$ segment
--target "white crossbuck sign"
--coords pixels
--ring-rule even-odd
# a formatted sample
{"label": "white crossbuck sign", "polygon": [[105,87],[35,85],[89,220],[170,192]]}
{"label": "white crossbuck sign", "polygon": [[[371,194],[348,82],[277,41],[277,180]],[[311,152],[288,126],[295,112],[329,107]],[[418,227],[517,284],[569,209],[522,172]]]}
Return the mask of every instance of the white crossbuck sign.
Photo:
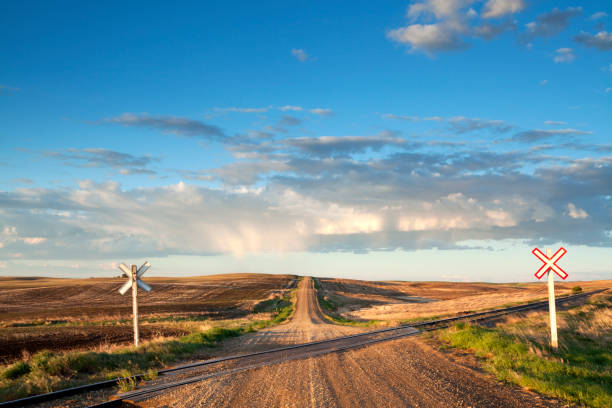
{"label": "white crossbuck sign", "polygon": [[[144,290],[148,292],[151,290],[151,287],[145,283],[140,279],[144,274],[152,265],[147,261],[137,270],[136,275],[136,282],[139,287]],[[118,266],[128,277],[128,281],[118,290],[122,295],[126,293],[132,286],[133,279],[131,269],[123,263]]]}
{"label": "white crossbuck sign", "polygon": [[565,248],[561,247],[554,255],[548,256],[543,253],[536,247],[532,252],[535,256],[539,258],[544,264],[536,273],[535,275],[538,279],[542,278],[547,271],[550,270],[554,271],[558,276],[565,280],[569,276],[566,272],[555,263],[568,252]]}

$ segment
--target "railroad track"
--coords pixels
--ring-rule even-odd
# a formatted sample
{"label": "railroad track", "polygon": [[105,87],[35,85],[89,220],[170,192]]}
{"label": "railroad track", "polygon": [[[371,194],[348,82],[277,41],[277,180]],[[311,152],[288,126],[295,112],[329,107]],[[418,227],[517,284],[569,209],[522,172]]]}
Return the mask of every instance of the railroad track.
{"label": "railroad track", "polygon": [[[281,363],[287,361],[313,357],[358,348],[377,343],[415,335],[425,332],[445,328],[458,321],[481,321],[494,319],[512,313],[548,307],[548,300],[446,318],[409,324],[329,339],[294,345],[263,351],[236,355],[197,362],[158,371],[160,378],[157,382],[141,389],[119,394],[112,400],[90,406],[90,408],[115,407],[120,406],[125,402],[136,402],[153,397],[173,388],[216,377],[228,375],[259,367]],[[115,386],[119,379],[115,379],[53,392],[0,403],[0,408],[25,406],[110,387]],[[604,291],[604,289],[556,298],[558,304],[589,296]],[[145,377],[141,374],[121,379],[129,381],[138,381]]]}

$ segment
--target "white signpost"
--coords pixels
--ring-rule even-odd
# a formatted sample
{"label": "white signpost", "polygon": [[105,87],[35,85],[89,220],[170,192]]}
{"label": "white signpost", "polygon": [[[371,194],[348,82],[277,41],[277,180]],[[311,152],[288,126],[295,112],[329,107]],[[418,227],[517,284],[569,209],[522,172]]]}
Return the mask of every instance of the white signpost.
{"label": "white signpost", "polygon": [[554,276],[553,272],[563,279],[565,280],[569,275],[555,263],[568,252],[562,247],[553,255],[551,248],[546,250],[546,255],[541,252],[537,247],[531,252],[545,264],[536,272],[535,276],[540,280],[546,272],[548,280],[549,307],[551,336],[551,347],[556,350],[558,347],[558,343],[556,317],[556,306],[554,290]]}
{"label": "white signpost", "polygon": [[135,265],[131,265],[131,270],[123,263],[119,265],[119,269],[123,271],[128,276],[128,280],[119,290],[120,294],[124,295],[132,287],[133,312],[134,342],[135,347],[138,347],[139,343],[138,315],[137,292],[138,286],[148,292],[151,290],[151,287],[145,283],[140,279],[151,266],[151,264],[147,261],[139,268]]}

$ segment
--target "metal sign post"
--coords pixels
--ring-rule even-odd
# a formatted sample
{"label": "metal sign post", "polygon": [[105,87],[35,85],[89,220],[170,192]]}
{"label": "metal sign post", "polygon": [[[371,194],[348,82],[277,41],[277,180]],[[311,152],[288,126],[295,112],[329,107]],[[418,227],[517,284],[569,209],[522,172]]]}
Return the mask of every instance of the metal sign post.
{"label": "metal sign post", "polygon": [[147,260],[141,267],[137,269],[136,265],[132,265],[130,270],[123,262],[119,267],[128,277],[128,281],[118,290],[123,296],[131,287],[132,293],[133,316],[134,338],[134,344],[137,348],[139,344],[138,312],[137,294],[138,286],[148,292],[152,289],[150,286],[143,282],[140,278],[151,266]]}
{"label": "metal sign post", "polygon": [[553,256],[552,249],[547,249],[545,256],[537,247],[531,252],[545,264],[536,272],[535,276],[539,279],[543,277],[545,272],[547,275],[548,286],[549,306],[550,323],[551,333],[551,347],[556,350],[558,347],[558,343],[556,317],[556,306],[554,290],[554,272],[564,280],[567,278],[568,274],[555,263],[567,252],[562,246]]}

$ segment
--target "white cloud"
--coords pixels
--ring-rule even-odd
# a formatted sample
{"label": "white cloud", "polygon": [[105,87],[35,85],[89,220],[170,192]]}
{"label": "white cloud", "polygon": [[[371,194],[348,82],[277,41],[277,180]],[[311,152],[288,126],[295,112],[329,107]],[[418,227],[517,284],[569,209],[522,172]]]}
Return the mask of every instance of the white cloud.
{"label": "white cloud", "polygon": [[545,79],[545,80],[540,81],[539,85],[540,84],[542,86],[543,86],[547,85],[549,81]]}
{"label": "white cloud", "polygon": [[544,123],[548,125],[567,125],[567,122],[561,121],[556,121],[548,120],[544,122]]}
{"label": "white cloud", "polygon": [[601,19],[609,17],[607,16],[609,15],[605,12],[597,12],[590,16],[590,20],[597,20]]}
{"label": "white cloud", "polygon": [[458,229],[469,229],[479,224],[481,228],[502,227],[510,227],[516,225],[518,217],[510,211],[503,209],[501,205],[491,202],[481,203],[476,199],[465,196],[461,193],[452,193],[433,202],[427,202],[421,203],[421,211],[414,211],[409,215],[400,215],[398,219],[398,230],[403,231],[420,231],[435,230],[446,231]]}
{"label": "white cloud", "polygon": [[455,50],[464,48],[468,45],[461,39],[460,33],[442,24],[429,24],[425,25],[419,24],[409,25],[409,26],[391,30],[387,33],[387,37],[397,42],[409,45],[411,51],[420,50],[427,52],[431,52]]}
{"label": "white cloud", "polygon": [[[476,0],[423,0],[423,1],[411,4],[408,9],[407,14],[410,23],[406,26],[386,31],[387,39],[406,45],[411,52],[420,51],[430,54],[439,52],[466,49],[469,45],[468,39],[479,38],[491,40],[508,30],[515,29],[515,23],[507,18],[499,24],[483,23],[477,26],[471,26],[478,21],[478,13],[471,6]],[[488,0],[483,9],[483,17],[487,19],[501,17],[518,12],[525,7],[523,0]]]}
{"label": "white cloud", "polygon": [[5,226],[3,229],[2,234],[5,236],[15,236],[17,235],[17,231],[15,226]]}
{"label": "white cloud", "polygon": [[284,111],[301,111],[304,109],[300,106],[287,105],[279,107],[279,110]]}
{"label": "white cloud", "polygon": [[567,208],[568,214],[571,218],[578,219],[583,219],[588,217],[588,214],[582,209],[578,208],[572,203],[568,203]]}
{"label": "white cloud", "polygon": [[314,108],[309,110],[311,111],[309,112],[322,116],[329,116],[333,115],[333,111],[332,109],[324,108]]}
{"label": "white cloud", "polygon": [[23,240],[25,244],[30,245],[38,245],[47,241],[47,238],[41,237],[24,237]]}
{"label": "white cloud", "polygon": [[407,13],[408,17],[415,19],[421,16],[425,15],[426,17],[431,14],[440,19],[457,19],[461,10],[473,2],[473,0],[426,0],[421,2],[411,4],[408,9]]}
{"label": "white cloud", "polygon": [[568,63],[572,62],[575,58],[575,54],[574,56],[573,51],[571,48],[560,48],[556,50],[556,54],[554,58],[555,63]]}
{"label": "white cloud", "polygon": [[[235,151],[253,153],[226,165],[181,173],[182,177],[214,176],[215,188],[183,182],[152,187],[130,188],[116,182],[98,183],[83,180],[73,187],[35,187],[14,189],[0,195],[0,259],[10,259],[22,253],[26,259],[75,259],[111,259],[144,256],[234,254],[304,251],[357,251],[429,248],[456,248],[469,239],[492,239],[557,240],[584,245],[610,246],[612,237],[603,235],[612,221],[607,197],[612,195],[612,156],[577,160],[564,156],[551,156],[555,152],[531,151],[522,144],[551,139],[562,144],[580,138],[580,143],[588,145],[589,131],[549,128],[545,130],[533,130],[517,133],[515,142],[522,143],[513,151],[496,152],[469,144],[456,148],[434,146],[424,141],[387,132],[372,136],[315,136],[232,145]],[[431,120],[446,126],[458,126],[457,132],[486,129],[505,129],[506,122],[461,117],[432,116],[420,120]],[[582,216],[582,211],[589,216],[585,222],[575,222],[571,217]]]}
{"label": "white cloud", "polygon": [[307,61],[310,57],[303,49],[295,49],[295,48],[291,50],[292,57],[293,56],[301,62],[303,62]]}
{"label": "white cloud", "polygon": [[505,16],[509,14],[513,14],[522,11],[526,7],[526,3],[522,0],[489,0],[485,3],[484,7],[483,18],[496,18]]}

